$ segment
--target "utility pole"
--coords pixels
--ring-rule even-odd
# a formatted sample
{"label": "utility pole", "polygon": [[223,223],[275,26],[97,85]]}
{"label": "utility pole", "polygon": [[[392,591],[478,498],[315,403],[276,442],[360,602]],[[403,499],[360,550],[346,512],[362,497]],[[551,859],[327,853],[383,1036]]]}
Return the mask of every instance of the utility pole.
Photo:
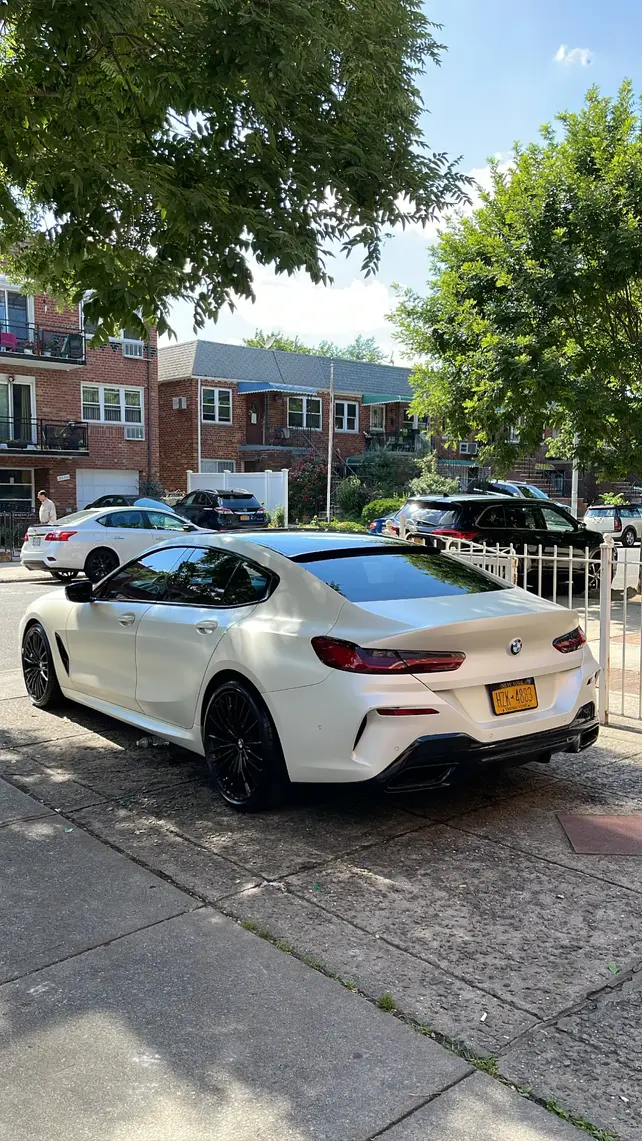
{"label": "utility pole", "polygon": [[572,470],[571,495],[571,513],[576,519],[578,506],[578,470],[577,447],[579,438],[577,433],[574,434],[574,450]]}
{"label": "utility pole", "polygon": [[327,521],[330,522],[331,514],[332,474],[333,447],[334,439],[334,361],[331,357],[330,364],[329,423],[328,430],[328,450],[327,473],[326,508]]}

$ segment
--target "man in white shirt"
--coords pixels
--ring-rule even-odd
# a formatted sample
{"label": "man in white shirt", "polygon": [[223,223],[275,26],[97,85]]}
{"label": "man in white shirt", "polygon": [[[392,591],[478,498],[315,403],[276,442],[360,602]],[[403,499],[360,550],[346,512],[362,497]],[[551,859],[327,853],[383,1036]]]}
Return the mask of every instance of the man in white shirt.
{"label": "man in white shirt", "polygon": [[53,502],[48,496],[46,490],[40,490],[37,497],[40,503],[39,516],[40,523],[47,525],[54,524],[57,520],[57,515],[55,506]]}

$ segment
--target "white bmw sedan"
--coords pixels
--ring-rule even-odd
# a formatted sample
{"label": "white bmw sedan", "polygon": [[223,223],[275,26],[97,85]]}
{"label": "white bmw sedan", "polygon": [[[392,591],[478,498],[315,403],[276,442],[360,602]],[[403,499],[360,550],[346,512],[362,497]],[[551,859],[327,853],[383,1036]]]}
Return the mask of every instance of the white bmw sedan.
{"label": "white bmw sedan", "polygon": [[31,571],[48,571],[61,581],[73,580],[81,570],[94,584],[119,566],[151,547],[175,535],[198,530],[195,526],[180,518],[171,510],[130,507],[105,508],[86,509],[66,516],[53,525],[34,524],[28,528],[21,551],[21,564]]}
{"label": "white bmw sedan", "polygon": [[240,535],[202,532],[178,537],[120,568],[94,587],[82,580],[32,602],[21,624],[22,663],[27,691],[38,708],[68,698],[111,715],[204,756],[214,784],[228,804],[247,812],[274,805],[290,782],[377,782],[391,792],[438,787],[483,766],[548,760],[554,751],[580,751],[597,740],[596,665],[574,612],[500,582],[452,556],[377,536],[264,531]]}

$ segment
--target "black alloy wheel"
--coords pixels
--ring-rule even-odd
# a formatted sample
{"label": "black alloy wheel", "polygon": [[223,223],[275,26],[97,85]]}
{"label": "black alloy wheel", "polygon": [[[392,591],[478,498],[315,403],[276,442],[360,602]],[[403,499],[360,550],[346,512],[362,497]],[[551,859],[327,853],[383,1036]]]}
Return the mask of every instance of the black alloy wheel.
{"label": "black alloy wheel", "polygon": [[627,527],[622,536],[622,543],[624,547],[630,548],[634,547],[637,540],[637,536],[635,530],[631,527]]}
{"label": "black alloy wheel", "polygon": [[23,676],[28,694],[33,704],[40,709],[61,703],[62,695],[56,676],[54,663],[46,634],[40,623],[33,623],[25,632],[22,643],[21,653]]}
{"label": "black alloy wheel", "polygon": [[80,571],[77,570],[56,570],[51,572],[53,577],[62,582],[70,581],[76,578]]}
{"label": "black alloy wheel", "polygon": [[106,548],[99,548],[89,553],[84,566],[85,573],[90,582],[97,583],[118,566],[119,562],[117,555],[112,551]]}
{"label": "black alloy wheel", "polygon": [[287,773],[278,737],[266,708],[260,698],[247,686],[240,681],[230,680],[220,685],[213,693],[208,703],[203,723],[203,739],[206,761],[212,781],[226,803],[239,811],[254,812],[273,807],[282,802],[288,783]]}

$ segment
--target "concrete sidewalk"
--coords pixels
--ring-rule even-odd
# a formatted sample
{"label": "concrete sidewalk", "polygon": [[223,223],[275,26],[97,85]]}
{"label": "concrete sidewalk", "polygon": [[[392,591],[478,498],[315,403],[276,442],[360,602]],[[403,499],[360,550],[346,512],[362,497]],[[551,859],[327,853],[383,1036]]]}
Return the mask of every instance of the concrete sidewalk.
{"label": "concrete sidewalk", "polygon": [[5,583],[30,583],[49,582],[56,586],[57,582],[48,572],[40,572],[30,571],[24,567],[18,562],[0,562],[0,584]]}
{"label": "concrete sidewalk", "polygon": [[[0,1122],[11,1141],[214,1141],[362,1141],[381,1136],[400,1141],[581,1141],[583,1134],[396,1019],[167,882],[6,781],[0,780],[0,1063]],[[85,803],[95,803],[96,795],[84,789]]]}

